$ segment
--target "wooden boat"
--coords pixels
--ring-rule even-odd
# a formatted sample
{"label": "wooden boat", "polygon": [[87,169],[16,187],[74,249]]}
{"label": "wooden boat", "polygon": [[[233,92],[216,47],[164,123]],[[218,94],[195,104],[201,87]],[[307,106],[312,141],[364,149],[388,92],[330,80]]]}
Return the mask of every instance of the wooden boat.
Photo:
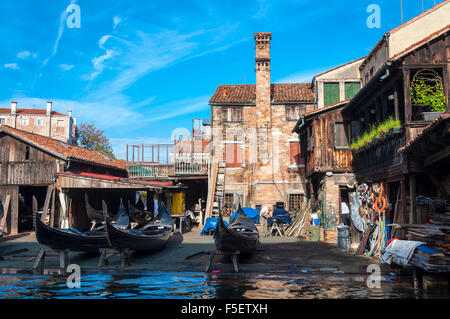
{"label": "wooden boat", "polygon": [[130,217],[133,221],[137,222],[139,226],[149,224],[147,223],[151,222],[154,216],[153,212],[147,211],[142,208],[142,209],[137,207],[140,207],[137,205],[135,206],[129,202],[129,213]]}
{"label": "wooden boat", "polygon": [[256,246],[259,241],[259,233],[253,221],[248,217],[245,214],[240,205],[235,219],[227,227],[224,223],[221,213],[219,211],[219,216],[214,238],[216,249],[223,252],[230,252],[251,253],[256,250]]}
{"label": "wooden boat", "polygon": [[103,210],[105,221],[107,236],[110,247],[118,249],[128,249],[136,251],[153,251],[162,249],[167,243],[173,230],[173,221],[163,203],[159,207],[157,216],[155,218],[155,222],[147,224],[142,228],[138,230],[132,229],[120,229],[114,226],[107,218],[108,214],[106,204],[107,203],[103,202]]}
{"label": "wooden boat", "polygon": [[[74,228],[66,229],[54,228],[44,223],[37,215],[37,202],[35,197],[33,195],[33,208],[33,219],[36,236],[37,241],[41,244],[53,249],[77,251],[86,252],[98,252],[100,248],[105,248],[109,247],[106,230],[99,228],[86,232],[82,232]],[[121,204],[113,222],[117,223],[117,227],[125,228],[129,227],[129,219],[121,200]]]}
{"label": "wooden boat", "polygon": [[85,200],[86,212],[89,219],[90,220],[95,222],[99,222],[99,223],[103,222],[103,213],[101,210],[97,210],[92,207],[89,203],[89,201],[87,193],[85,193]]}
{"label": "wooden boat", "polygon": [[54,228],[42,222],[35,211],[33,218],[34,222],[36,237],[37,241],[42,245],[47,246],[53,249],[64,250],[68,249],[72,251],[91,252],[98,252],[100,248],[104,248],[109,247],[105,231],[91,231],[84,233],[74,229],[64,229]]}
{"label": "wooden boat", "polygon": [[[104,222],[103,211],[94,209],[89,203],[88,195],[85,192],[85,200],[86,212],[89,219],[92,223],[91,230],[97,229],[98,230],[104,228],[103,226],[95,227],[99,224],[102,224]],[[124,207],[122,199],[120,199],[120,203],[119,208],[117,212],[114,216],[108,215],[108,217],[112,222],[117,224],[121,228],[125,227],[125,228],[129,226],[129,221],[130,223],[129,217]]]}

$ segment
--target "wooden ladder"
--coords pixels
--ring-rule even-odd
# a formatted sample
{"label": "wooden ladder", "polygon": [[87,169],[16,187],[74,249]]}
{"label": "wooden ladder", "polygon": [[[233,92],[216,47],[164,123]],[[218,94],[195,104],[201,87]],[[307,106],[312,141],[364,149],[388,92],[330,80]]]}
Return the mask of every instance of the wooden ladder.
{"label": "wooden ladder", "polygon": [[217,172],[214,193],[213,201],[212,206],[212,212],[211,216],[214,217],[218,217],[219,215],[219,210],[223,208],[225,196],[225,187],[226,179],[225,180],[226,173],[226,165],[225,161],[220,161],[218,164],[217,168]]}

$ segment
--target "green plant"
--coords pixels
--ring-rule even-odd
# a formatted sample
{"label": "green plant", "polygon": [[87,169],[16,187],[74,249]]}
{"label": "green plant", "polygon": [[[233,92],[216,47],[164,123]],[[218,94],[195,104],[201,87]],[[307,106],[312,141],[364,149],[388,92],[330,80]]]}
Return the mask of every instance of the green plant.
{"label": "green plant", "polygon": [[442,111],[446,111],[446,97],[445,95],[441,77],[434,70],[428,69],[424,69],[419,71],[415,74],[411,83],[410,96],[411,94],[411,100],[414,104],[418,104],[424,107],[429,107],[431,111],[436,112]]}
{"label": "green plant", "polygon": [[365,146],[375,139],[383,137],[381,135],[388,132],[392,129],[397,127],[401,127],[401,123],[400,120],[394,119],[392,116],[383,122],[377,125],[372,125],[369,130],[365,132],[351,143],[350,148],[353,152],[354,151],[364,146]]}

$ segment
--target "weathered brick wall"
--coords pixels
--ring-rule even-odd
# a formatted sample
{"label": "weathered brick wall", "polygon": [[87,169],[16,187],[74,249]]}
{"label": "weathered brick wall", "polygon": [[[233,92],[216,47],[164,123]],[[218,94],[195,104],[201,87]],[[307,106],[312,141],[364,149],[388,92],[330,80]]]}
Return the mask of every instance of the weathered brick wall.
{"label": "weathered brick wall", "polygon": [[[239,168],[227,168],[226,173],[226,192],[234,192],[243,195],[243,202],[254,207],[258,204],[263,205],[275,204],[278,200],[288,204],[288,193],[306,193],[304,166],[291,165],[290,141],[298,141],[298,135],[291,132],[296,121],[286,121],[286,105],[273,105],[269,108],[271,125],[258,134],[258,127],[256,111],[256,107],[250,106],[243,107],[242,123],[231,123],[223,122],[223,111],[221,106],[212,106],[212,125],[213,163],[225,159],[225,142],[239,142],[242,149],[243,165]],[[265,146],[261,146],[261,139],[257,136],[266,138]],[[307,104],[306,111],[312,110],[313,104]],[[267,152],[267,156],[260,156],[261,151]]]}

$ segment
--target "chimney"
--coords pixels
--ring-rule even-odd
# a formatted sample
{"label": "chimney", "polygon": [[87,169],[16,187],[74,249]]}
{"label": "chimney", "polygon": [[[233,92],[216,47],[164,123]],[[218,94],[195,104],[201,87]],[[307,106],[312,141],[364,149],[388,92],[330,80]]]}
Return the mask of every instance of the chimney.
{"label": "chimney", "polygon": [[49,116],[51,115],[52,107],[52,102],[47,102],[46,115]]}
{"label": "chimney", "polygon": [[17,113],[17,102],[13,101],[12,103],[11,101],[11,114],[14,115]]}
{"label": "chimney", "polygon": [[268,125],[270,121],[271,92],[270,69],[270,43],[272,35],[271,32],[262,32],[258,33],[254,33],[256,56],[255,60],[256,64],[255,73],[256,71],[256,106],[258,117],[258,122],[260,126]]}

